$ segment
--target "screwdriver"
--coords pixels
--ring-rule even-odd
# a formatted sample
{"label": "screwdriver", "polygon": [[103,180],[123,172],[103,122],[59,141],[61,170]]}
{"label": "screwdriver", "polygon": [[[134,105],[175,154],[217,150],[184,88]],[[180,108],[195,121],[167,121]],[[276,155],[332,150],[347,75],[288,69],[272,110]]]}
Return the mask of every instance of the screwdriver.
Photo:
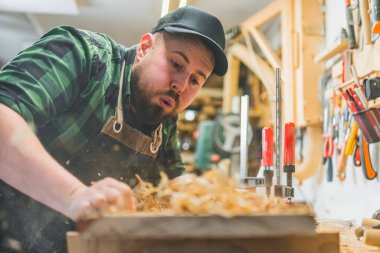
{"label": "screwdriver", "polygon": [[292,187],[292,175],[295,171],[295,124],[292,122],[288,122],[285,124],[284,133],[284,143],[283,164],[283,170],[287,175],[287,185],[290,190],[291,188],[291,193],[289,197],[288,198],[288,199],[290,203],[292,197],[294,197],[294,190]]}
{"label": "screwdriver", "polygon": [[265,180],[266,194],[269,199],[271,192],[272,182],[274,173],[272,169],[273,165],[273,130],[272,128],[265,127],[262,131],[262,160],[261,162],[264,167],[264,178]]}

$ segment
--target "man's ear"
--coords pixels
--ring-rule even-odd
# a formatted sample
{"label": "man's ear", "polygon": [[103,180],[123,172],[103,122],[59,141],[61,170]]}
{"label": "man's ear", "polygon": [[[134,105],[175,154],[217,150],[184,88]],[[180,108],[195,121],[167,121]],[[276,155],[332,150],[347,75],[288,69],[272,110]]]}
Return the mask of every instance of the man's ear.
{"label": "man's ear", "polygon": [[141,38],[138,46],[136,52],[135,62],[139,62],[150,50],[153,46],[155,37],[150,33],[146,33],[148,34],[144,34]]}

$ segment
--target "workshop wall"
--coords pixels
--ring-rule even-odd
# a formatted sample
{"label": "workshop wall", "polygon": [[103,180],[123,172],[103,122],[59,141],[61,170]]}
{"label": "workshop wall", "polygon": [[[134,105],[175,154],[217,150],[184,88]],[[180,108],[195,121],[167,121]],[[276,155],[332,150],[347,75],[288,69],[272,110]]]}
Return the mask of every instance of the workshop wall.
{"label": "workshop wall", "polygon": [[[353,166],[352,156],[349,155],[346,170],[346,180],[342,182],[336,177],[336,166],[334,169],[334,177],[333,182],[327,182],[326,177],[326,171],[322,163],[318,165],[319,169],[317,174],[312,178],[303,182],[302,186],[296,186],[296,199],[310,201],[313,205],[318,219],[332,219],[355,220],[359,224],[362,218],[371,216],[378,209],[380,209],[380,187],[379,176],[375,179],[371,181],[365,179],[361,168]],[[326,24],[325,29],[326,39],[324,47],[328,47],[336,42],[342,27],[346,27],[345,8],[344,1],[339,1],[327,0],[325,12],[326,18]],[[371,154],[373,165],[377,165],[375,169],[379,171],[380,143],[370,145]],[[336,160],[334,156],[333,162],[336,164]]]}
{"label": "workshop wall", "polygon": [[0,37],[1,35],[0,44],[0,62],[4,64],[11,60],[15,55],[23,49],[35,42],[39,37],[33,26],[28,18],[26,14],[19,13],[15,13],[3,12],[0,11]]}

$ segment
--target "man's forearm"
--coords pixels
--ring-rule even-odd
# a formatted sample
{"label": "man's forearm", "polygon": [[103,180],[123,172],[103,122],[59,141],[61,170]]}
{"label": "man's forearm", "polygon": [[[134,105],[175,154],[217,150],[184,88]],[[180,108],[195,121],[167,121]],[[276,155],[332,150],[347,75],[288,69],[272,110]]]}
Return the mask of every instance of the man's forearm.
{"label": "man's forearm", "polygon": [[81,182],[67,171],[50,156],[44,148],[36,136],[21,116],[11,109],[0,103],[0,138],[1,142],[0,151],[0,178],[8,184],[38,201],[66,215],[67,205],[71,195],[75,190],[84,186]]}

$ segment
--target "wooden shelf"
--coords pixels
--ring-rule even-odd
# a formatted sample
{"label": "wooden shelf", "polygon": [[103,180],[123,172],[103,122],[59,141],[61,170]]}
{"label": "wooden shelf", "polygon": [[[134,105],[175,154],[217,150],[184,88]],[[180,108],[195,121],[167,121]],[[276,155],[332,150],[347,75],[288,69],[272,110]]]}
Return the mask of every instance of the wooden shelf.
{"label": "wooden shelf", "polygon": [[[350,79],[350,80],[346,82],[339,85],[335,85],[334,88],[334,89],[338,89],[340,90],[349,86],[355,83],[355,81],[354,79]],[[363,79],[374,74],[377,76],[380,76],[380,70],[373,70],[369,72],[368,72],[363,75],[359,76],[358,77],[359,80]]]}
{"label": "wooden shelf", "polygon": [[348,39],[344,38],[330,48],[324,50],[315,56],[314,59],[315,62],[322,62],[326,61],[331,58],[337,54],[342,52],[347,49],[348,49]]}

